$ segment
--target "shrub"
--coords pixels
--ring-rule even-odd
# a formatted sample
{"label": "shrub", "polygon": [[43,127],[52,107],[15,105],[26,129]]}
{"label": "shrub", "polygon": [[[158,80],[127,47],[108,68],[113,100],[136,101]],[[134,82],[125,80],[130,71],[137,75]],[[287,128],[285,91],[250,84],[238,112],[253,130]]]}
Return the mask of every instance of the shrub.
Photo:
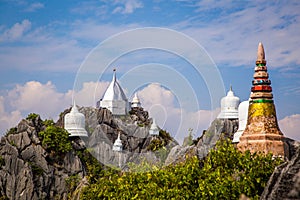
{"label": "shrub", "polygon": [[51,119],[47,119],[43,121],[43,125],[47,126],[46,127],[50,126],[54,126],[55,124],[53,120]]}
{"label": "shrub", "polygon": [[39,132],[39,134],[38,134],[41,139],[42,143],[42,145],[47,151],[52,152],[57,155],[63,154],[71,150],[72,148],[71,142],[69,140],[69,133],[64,129],[56,126],[50,125],[43,131]]}
{"label": "shrub", "polygon": [[[123,172],[121,173],[106,173],[95,182],[86,187],[83,192],[81,197],[84,199],[180,199],[239,199],[241,194],[245,194],[249,197],[256,198],[261,194],[266,184],[276,165],[280,164],[282,161],[278,159],[272,159],[272,155],[254,154],[250,154],[250,152],[242,153],[235,149],[230,140],[226,140],[218,142],[215,149],[211,151],[205,160],[199,160],[196,156],[187,158],[185,162],[160,168],[155,168],[158,170],[150,170],[144,173]],[[140,166],[148,168],[154,169],[155,167],[151,166]]]}
{"label": "shrub", "polygon": [[6,133],[6,137],[7,136],[11,134],[16,134],[17,132],[17,127],[12,127],[14,128],[10,128]]}
{"label": "shrub", "polygon": [[28,120],[32,120],[36,119],[39,115],[35,113],[31,113],[25,118]]}

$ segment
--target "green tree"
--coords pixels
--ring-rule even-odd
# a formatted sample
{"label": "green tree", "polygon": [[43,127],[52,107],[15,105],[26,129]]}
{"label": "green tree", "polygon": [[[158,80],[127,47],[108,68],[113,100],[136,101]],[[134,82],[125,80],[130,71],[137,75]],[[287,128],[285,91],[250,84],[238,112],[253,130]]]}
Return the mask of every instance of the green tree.
{"label": "green tree", "polygon": [[38,134],[41,139],[42,143],[42,146],[49,152],[54,153],[54,155],[58,155],[63,154],[71,150],[72,148],[71,142],[69,140],[69,133],[64,129],[53,125],[49,125],[44,131],[39,132],[39,134]]}
{"label": "green tree", "polygon": [[151,170],[144,173],[127,172],[113,173],[105,173],[96,181],[85,188],[82,194],[82,199],[239,199],[241,194],[245,194],[249,197],[256,198],[260,195],[275,167],[282,162],[280,159],[273,159],[272,155],[254,154],[250,154],[250,152],[242,153],[232,145],[230,140],[224,140],[218,142],[214,150],[211,151],[205,160],[199,160],[196,156],[187,158],[185,162],[160,168],[153,166],[140,166]]}

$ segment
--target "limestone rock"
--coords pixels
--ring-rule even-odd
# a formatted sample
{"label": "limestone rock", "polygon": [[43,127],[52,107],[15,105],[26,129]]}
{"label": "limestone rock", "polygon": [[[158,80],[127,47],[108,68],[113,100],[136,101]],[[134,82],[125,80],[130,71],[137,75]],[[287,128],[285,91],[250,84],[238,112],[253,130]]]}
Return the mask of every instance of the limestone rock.
{"label": "limestone rock", "polygon": [[262,195],[261,196],[261,200],[273,200],[281,199],[285,200],[292,199],[300,199],[300,143],[292,140],[287,141],[289,145],[289,149],[296,149],[296,151],[291,153],[292,157],[290,161],[284,163],[276,168],[269,180],[266,186]]}
{"label": "limestone rock", "polygon": [[204,133],[200,139],[197,144],[198,150],[198,157],[201,159],[207,155],[210,149],[214,147],[216,143],[220,138],[220,137],[233,139],[233,134],[237,131],[238,127],[238,119],[215,119],[211,124],[210,126]]}
{"label": "limestone rock", "polygon": [[45,128],[39,116],[37,118],[28,120],[22,120],[17,126],[15,132],[1,138],[0,145],[0,156],[4,161],[0,167],[0,196],[1,196],[16,200],[20,199],[24,200],[51,199],[67,199],[67,192],[68,192],[65,179],[74,174],[78,174],[80,177],[84,177],[84,170],[81,162],[78,156],[72,151],[63,156],[62,154],[62,162],[58,163],[49,160],[49,154],[42,146],[37,134]]}

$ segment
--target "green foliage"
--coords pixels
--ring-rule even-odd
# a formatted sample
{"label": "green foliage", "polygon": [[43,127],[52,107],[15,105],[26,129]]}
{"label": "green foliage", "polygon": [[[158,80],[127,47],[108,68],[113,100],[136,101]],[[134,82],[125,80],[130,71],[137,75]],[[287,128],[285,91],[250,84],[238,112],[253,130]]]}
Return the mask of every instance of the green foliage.
{"label": "green foliage", "polygon": [[280,164],[282,161],[278,159],[272,159],[272,155],[242,153],[235,149],[229,140],[217,142],[216,148],[210,152],[205,160],[199,161],[197,157],[188,157],[184,163],[180,163],[176,165],[172,165],[161,168],[143,163],[141,166],[134,166],[148,171],[144,173],[127,172],[113,173],[104,172],[102,176],[85,188],[81,197],[84,199],[239,199],[240,195],[244,194],[252,198],[258,198],[276,165]]}
{"label": "green foliage", "polygon": [[71,191],[74,191],[76,188],[80,180],[79,176],[77,175],[79,174],[74,174],[65,179],[66,185],[68,189],[69,193]]}
{"label": "green foliage", "polygon": [[160,138],[155,138],[153,139],[152,139],[150,143],[147,147],[147,150],[155,151],[163,147],[164,145],[164,141],[159,139]]}
{"label": "green foliage", "polygon": [[83,150],[85,151],[76,151],[76,153],[82,162],[85,167],[87,171],[87,173],[88,181],[91,183],[96,183],[99,178],[103,176],[103,171],[104,173],[103,167],[95,157],[90,153],[88,149]]}
{"label": "green foliage", "polygon": [[32,120],[36,119],[39,115],[35,113],[31,113],[25,118],[28,120]]}
{"label": "green foliage", "polygon": [[11,128],[6,132],[6,136],[7,136],[11,134],[16,134],[17,132],[17,127],[13,127]]}
{"label": "green foliage", "polygon": [[29,161],[28,163],[31,167],[32,173],[36,176],[41,176],[43,173],[44,172],[42,168],[36,164],[37,163],[31,162]]}
{"label": "green foliage", "polygon": [[71,142],[69,140],[69,133],[64,129],[56,126],[50,125],[45,130],[38,133],[39,137],[40,137],[42,142],[42,146],[48,151],[53,153],[57,155],[63,154],[71,150],[72,148]]}
{"label": "green foliage", "polygon": [[50,126],[54,126],[55,124],[53,120],[51,119],[47,119],[43,121],[43,125],[47,126],[46,127]]}

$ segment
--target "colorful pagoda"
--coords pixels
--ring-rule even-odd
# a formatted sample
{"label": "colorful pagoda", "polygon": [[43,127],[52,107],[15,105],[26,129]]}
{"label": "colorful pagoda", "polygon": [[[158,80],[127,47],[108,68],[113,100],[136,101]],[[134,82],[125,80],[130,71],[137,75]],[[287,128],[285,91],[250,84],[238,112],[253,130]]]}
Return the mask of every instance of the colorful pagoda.
{"label": "colorful pagoda", "polygon": [[254,80],[252,81],[252,85],[249,105],[248,112],[248,118],[246,128],[241,137],[237,147],[242,151],[250,150],[252,153],[256,152],[271,153],[275,156],[279,156],[283,157],[287,156],[285,153],[285,146],[284,137],[278,126],[275,107],[273,100],[272,88],[267,69],[264,50],[262,43],[259,43],[258,47],[257,58],[254,76]]}

